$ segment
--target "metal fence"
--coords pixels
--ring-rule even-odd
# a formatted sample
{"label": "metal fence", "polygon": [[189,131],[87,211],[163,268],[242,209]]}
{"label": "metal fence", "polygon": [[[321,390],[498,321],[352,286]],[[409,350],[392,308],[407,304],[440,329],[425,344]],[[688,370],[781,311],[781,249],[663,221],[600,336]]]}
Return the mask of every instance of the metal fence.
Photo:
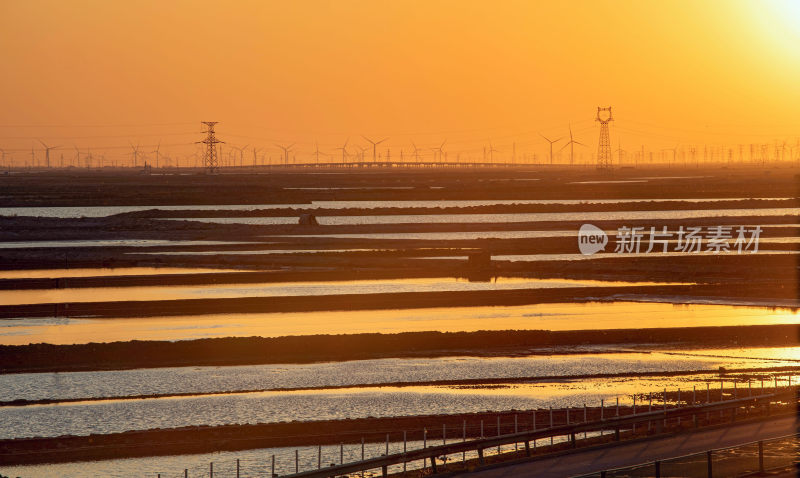
{"label": "metal fence", "polygon": [[623,478],[646,477],[705,477],[710,478],[744,476],[773,471],[796,468],[800,462],[799,454],[800,434],[795,434],[778,438],[753,442],[731,447],[715,449],[693,454],[621,468],[606,470],[578,476],[573,478]]}
{"label": "metal fence", "polygon": [[[485,423],[483,419],[468,425],[466,420],[454,427],[443,424],[422,430],[386,434],[384,443],[374,441],[358,444],[351,442],[318,446],[307,446],[297,449],[281,448],[268,451],[265,461],[262,449],[257,455],[240,451],[241,456],[203,465],[198,463],[178,473],[153,473],[159,478],[199,476],[215,477],[266,476],[309,477],[321,478],[345,476],[369,477],[408,472],[414,475],[471,469],[490,463],[496,463],[559,450],[695,427],[716,424],[738,418],[769,415],[771,403],[794,410],[797,398],[790,379],[787,386],[779,387],[776,377],[775,388],[753,387],[724,389],[721,382],[719,390],[690,390],[682,395],[680,391],[641,395],[638,405],[634,395],[633,405],[608,404],[592,407],[524,411],[507,413],[501,427],[500,415]],[[642,472],[652,477],[654,463],[642,465]],[[630,476],[637,476],[630,468],[623,471]],[[653,403],[653,397],[660,398],[659,403]]]}
{"label": "metal fence", "polygon": [[[477,466],[486,465],[487,452],[502,447],[515,447],[520,444],[525,456],[531,456],[532,441],[556,437],[565,437],[571,447],[577,447],[582,433],[607,431],[612,434],[615,440],[621,440],[623,432],[633,430],[638,426],[640,430],[651,428],[658,432],[666,429],[668,422],[675,424],[683,419],[683,426],[698,426],[699,421],[709,414],[732,421],[756,409],[769,413],[770,404],[774,402],[795,403],[794,393],[761,395],[701,405],[671,408],[566,425],[558,425],[535,431],[527,431],[445,445],[441,445],[349,463],[286,475],[295,478],[326,478],[351,475],[388,476],[390,467],[415,462],[422,462],[432,474],[438,473],[450,459],[459,459],[468,452],[477,454]],[[641,476],[633,474],[621,476]]]}

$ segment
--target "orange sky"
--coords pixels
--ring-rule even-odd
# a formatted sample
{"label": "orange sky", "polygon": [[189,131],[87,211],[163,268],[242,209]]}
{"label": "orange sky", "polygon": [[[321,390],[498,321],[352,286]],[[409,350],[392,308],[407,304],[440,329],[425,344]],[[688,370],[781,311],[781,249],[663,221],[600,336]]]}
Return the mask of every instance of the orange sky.
{"label": "orange sky", "polygon": [[625,148],[664,148],[679,145],[786,141],[794,145],[800,133],[800,2],[793,1],[479,1],[162,1],[0,0],[0,47],[3,53],[0,81],[0,149],[29,151],[37,139],[65,147],[60,154],[71,154],[73,145],[105,149],[108,156],[128,157],[128,140],[148,147],[161,141],[167,153],[184,154],[200,136],[200,120],[218,120],[220,137],[235,145],[258,145],[277,157],[275,142],[297,142],[298,155],[308,155],[316,141],[327,152],[347,139],[366,145],[360,135],[390,138],[385,145],[408,152],[411,140],[427,148],[446,139],[449,154],[479,155],[489,141],[506,155],[514,142],[520,153],[545,154],[547,145],[537,134],[563,136],[572,122],[577,139],[590,145],[582,154],[596,151],[598,129],[593,119],[596,106],[613,105],[616,120],[611,131],[614,148],[620,137]]}

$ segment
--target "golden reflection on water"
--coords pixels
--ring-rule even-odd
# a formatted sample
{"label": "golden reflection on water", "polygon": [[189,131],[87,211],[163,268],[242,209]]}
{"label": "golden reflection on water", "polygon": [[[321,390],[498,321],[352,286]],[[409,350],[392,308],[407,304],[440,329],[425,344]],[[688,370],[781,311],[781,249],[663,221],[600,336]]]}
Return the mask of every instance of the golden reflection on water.
{"label": "golden reflection on water", "polygon": [[0,279],[56,278],[71,277],[87,277],[126,276],[133,275],[142,276],[151,275],[174,274],[210,273],[219,272],[242,272],[242,270],[234,269],[196,268],[170,267],[128,267],[126,268],[89,268],[55,269],[12,270],[0,271]]}
{"label": "golden reflection on water", "polygon": [[793,309],[746,307],[718,305],[678,305],[661,303],[613,302],[615,303],[563,303],[516,306],[435,308],[419,309],[238,314],[230,314],[122,319],[46,319],[0,320],[0,343],[16,345],[41,342],[59,344],[140,340],[181,340],[207,337],[248,336],[270,337],[292,335],[372,333],[394,333],[414,331],[460,331],[532,329],[565,330],[751,325],[784,324],[800,324],[800,315]]}
{"label": "golden reflection on water", "polygon": [[406,292],[421,292],[481,290],[533,289],[600,286],[615,287],[662,285],[684,285],[688,283],[638,282],[556,279],[502,278],[489,282],[471,282],[465,279],[449,277],[436,278],[421,278],[378,280],[286,282],[250,283],[179,286],[150,286],[7,290],[0,290],[0,306],[29,304],[164,300],[227,298],[270,296],[325,295]]}
{"label": "golden reflection on water", "polygon": [[[515,397],[553,402],[573,402],[581,397],[592,396],[606,396],[606,406],[614,406],[608,397],[618,396],[621,404],[631,404],[634,395],[658,394],[666,388],[671,391],[681,390],[688,401],[695,389],[698,397],[703,397],[708,389],[719,395],[720,380],[713,374],[697,374],[671,377],[663,375],[649,377],[585,378],[546,380],[529,383],[505,383],[462,385],[356,386],[352,387],[244,392],[227,392],[202,395],[170,396],[152,398],[92,400],[49,404],[26,405],[25,408],[48,407],[76,407],[115,403],[122,404],[132,401],[179,401],[205,399],[209,397],[237,397],[249,399],[267,399],[271,398],[315,396],[333,400],[348,400],[359,396],[378,395],[443,395],[455,397],[485,397],[492,398]],[[761,390],[761,380],[753,378],[749,384],[740,381],[738,385],[743,397],[749,393],[756,394]],[[766,389],[773,387],[773,382],[769,379],[763,382]],[[733,380],[722,381],[726,388],[732,387]],[[786,381],[782,379],[781,386],[786,385]],[[594,407],[600,403],[589,403]],[[639,404],[644,403],[637,398]]]}

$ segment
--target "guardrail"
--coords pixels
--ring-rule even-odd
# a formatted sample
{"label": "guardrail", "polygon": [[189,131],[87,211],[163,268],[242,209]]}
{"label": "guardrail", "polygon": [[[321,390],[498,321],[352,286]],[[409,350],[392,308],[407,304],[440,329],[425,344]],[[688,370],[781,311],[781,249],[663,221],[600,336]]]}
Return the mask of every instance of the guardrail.
{"label": "guardrail", "polygon": [[576,435],[580,433],[614,430],[615,440],[621,440],[621,430],[632,429],[639,423],[655,423],[656,431],[662,430],[668,420],[690,417],[694,425],[698,427],[698,415],[714,412],[730,411],[731,422],[736,420],[737,411],[741,408],[765,407],[768,415],[770,405],[774,400],[786,397],[790,401],[796,401],[795,393],[783,392],[746,397],[708,404],[664,409],[598,420],[551,427],[444,445],[441,445],[368,459],[361,461],[331,466],[282,476],[296,478],[328,478],[379,469],[384,477],[388,476],[388,467],[416,461],[429,462],[432,473],[437,474],[437,458],[469,452],[477,452],[479,465],[485,464],[484,453],[485,449],[523,443],[526,456],[531,456],[530,441],[554,437],[568,437],[572,447],[577,447]]}
{"label": "guardrail", "polygon": [[607,478],[615,476],[651,476],[658,478],[665,476],[691,476],[713,478],[713,476],[751,476],[775,470],[784,470],[795,465],[795,451],[800,432],[789,435],[770,439],[755,441],[734,446],[717,448],[695,453],[641,463],[636,465],[610,469],[575,476],[571,478]]}

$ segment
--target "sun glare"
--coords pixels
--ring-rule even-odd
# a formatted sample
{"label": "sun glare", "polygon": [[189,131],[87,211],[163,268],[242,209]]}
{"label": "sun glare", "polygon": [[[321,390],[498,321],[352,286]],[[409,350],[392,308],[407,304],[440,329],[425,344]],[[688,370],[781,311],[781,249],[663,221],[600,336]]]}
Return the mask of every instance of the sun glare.
{"label": "sun glare", "polygon": [[783,53],[796,57],[800,57],[800,51],[797,47],[800,42],[800,2],[796,0],[773,0],[761,2],[752,2],[751,7],[754,12],[753,18],[760,18],[765,36],[778,46],[783,49]]}

